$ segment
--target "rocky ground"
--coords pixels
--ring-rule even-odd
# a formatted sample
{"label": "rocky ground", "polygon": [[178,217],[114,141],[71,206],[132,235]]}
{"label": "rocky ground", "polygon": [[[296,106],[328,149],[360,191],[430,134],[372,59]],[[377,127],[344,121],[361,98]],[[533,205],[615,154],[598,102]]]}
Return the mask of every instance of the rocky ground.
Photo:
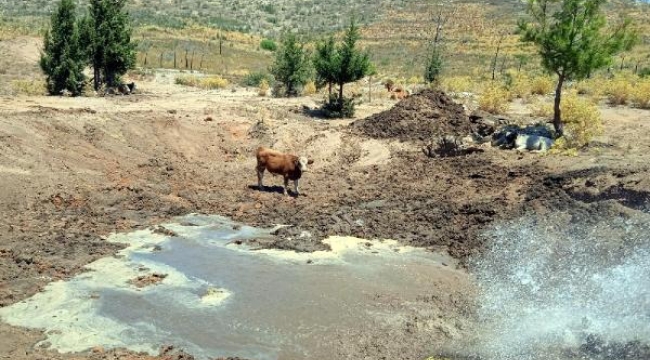
{"label": "rocky ground", "polygon": [[[461,107],[437,92],[408,98],[388,112],[394,103],[387,100],[361,106],[356,120],[325,121],[304,115],[303,106],[315,107],[314,99],[266,99],[244,89],[207,92],[142,81],[140,95],[83,98],[1,97],[0,107],[0,306],[6,306],[31,296],[49,282],[78,274],[88,262],[115,253],[119,247],[102,240],[111,233],[153,226],[172,217],[194,212],[221,214],[249,224],[291,224],[277,233],[277,238],[259,245],[301,251],[323,249],[320,240],[329,235],[352,235],[365,238],[388,238],[437,251],[446,251],[462,262],[483,249],[481,233],[496,221],[515,218],[530,212],[541,214],[570,208],[574,217],[595,218],[648,210],[650,203],[650,180],[648,167],[650,126],[647,111],[603,107],[606,134],[575,158],[492,149],[489,144],[479,145],[483,151],[465,156],[442,158],[424,156],[420,147],[433,136],[466,133],[474,126]],[[437,289],[450,294],[442,298],[424,292],[407,318],[397,326],[376,329],[364,335],[367,347],[339,355],[348,358],[417,358],[431,351],[426,342],[455,336],[449,328],[439,327],[431,334],[425,325],[442,313],[449,319],[470,318],[470,285],[450,282]],[[267,190],[257,190],[253,152],[260,144],[309,156],[316,161],[301,183],[301,196],[281,196],[281,178],[266,176]],[[75,358],[32,348],[41,334],[0,324],[0,357],[16,359]],[[143,359],[147,356],[96,349],[78,357],[98,359]],[[183,359],[191,356],[168,348],[159,355],[164,359]],[[385,306],[403,306],[407,302],[386,299]],[[513,120],[526,121],[526,115],[513,114]],[[422,309],[434,307],[439,312],[424,314]]]}

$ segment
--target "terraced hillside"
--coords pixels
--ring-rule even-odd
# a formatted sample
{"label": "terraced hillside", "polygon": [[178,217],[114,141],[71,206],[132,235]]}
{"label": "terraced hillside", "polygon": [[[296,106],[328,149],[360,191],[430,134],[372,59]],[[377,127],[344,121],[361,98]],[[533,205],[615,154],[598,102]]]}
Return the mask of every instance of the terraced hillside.
{"label": "terraced hillside", "polygon": [[[389,9],[399,9],[409,4],[412,0],[393,1],[389,0],[358,0],[352,1],[330,0],[281,0],[277,1],[259,0],[229,0],[221,1],[199,0],[132,0],[130,4],[130,11],[137,25],[155,25],[179,28],[191,24],[199,24],[246,32],[252,32],[271,36],[279,33],[284,29],[296,29],[312,33],[340,28],[353,13],[361,22],[365,23],[375,20],[378,15]],[[57,1],[43,0],[28,1],[16,0],[3,1],[2,6],[8,16],[40,16],[50,14],[56,6]],[[89,1],[81,0],[79,4],[83,6]]]}

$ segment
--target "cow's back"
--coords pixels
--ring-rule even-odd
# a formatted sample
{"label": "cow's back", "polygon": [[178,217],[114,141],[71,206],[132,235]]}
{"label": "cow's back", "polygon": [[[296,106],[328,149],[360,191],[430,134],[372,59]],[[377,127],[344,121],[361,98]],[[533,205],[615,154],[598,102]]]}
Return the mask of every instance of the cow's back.
{"label": "cow's back", "polygon": [[258,167],[263,167],[271,173],[282,175],[288,175],[292,179],[296,178],[296,164],[298,157],[294,155],[287,154],[271,149],[263,147],[259,147],[256,152],[257,164]]}

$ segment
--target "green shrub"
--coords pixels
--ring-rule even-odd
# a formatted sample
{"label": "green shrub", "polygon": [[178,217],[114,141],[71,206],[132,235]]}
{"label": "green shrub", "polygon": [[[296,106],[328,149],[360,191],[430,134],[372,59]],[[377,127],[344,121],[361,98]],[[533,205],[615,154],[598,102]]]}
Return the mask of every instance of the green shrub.
{"label": "green shrub", "polygon": [[273,40],[269,39],[262,39],[260,43],[260,48],[264,50],[271,51],[273,52],[277,50],[277,45]]}
{"label": "green shrub", "polygon": [[12,88],[15,93],[25,95],[31,96],[44,95],[47,90],[45,82],[41,80],[13,80],[11,83]]}
{"label": "green shrub", "polygon": [[495,82],[489,82],[484,88],[479,98],[479,109],[486,111],[493,114],[502,114],[508,111],[509,107],[509,102],[510,95],[508,90]]}
{"label": "green shrub", "polygon": [[639,76],[643,78],[648,77],[650,77],[650,67],[646,67],[639,71]]}
{"label": "green shrub", "polygon": [[246,75],[242,81],[242,86],[255,87],[261,86],[260,85],[263,80],[267,82],[267,86],[274,83],[274,79],[272,75],[268,73],[264,72],[253,72]]}
{"label": "green shrub", "polygon": [[355,109],[354,99],[351,97],[343,97],[343,102],[341,105],[337,94],[333,94],[328,98],[330,99],[323,104],[322,110],[326,117],[331,118],[350,118],[354,117]]}
{"label": "green shrub", "polygon": [[563,121],[565,125],[564,136],[556,141],[553,148],[557,150],[561,150],[578,149],[588,145],[592,138],[599,135],[603,132],[602,122],[598,106],[586,99],[579,97],[574,91],[564,96],[561,106],[563,117]]}

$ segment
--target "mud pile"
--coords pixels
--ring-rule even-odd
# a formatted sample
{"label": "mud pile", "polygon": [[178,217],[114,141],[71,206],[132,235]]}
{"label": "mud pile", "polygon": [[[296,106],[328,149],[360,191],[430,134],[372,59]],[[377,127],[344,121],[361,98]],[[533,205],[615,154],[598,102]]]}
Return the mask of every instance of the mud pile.
{"label": "mud pile", "polygon": [[429,140],[433,137],[448,135],[465,136],[473,132],[472,124],[465,112],[462,105],[456,103],[442,91],[428,89],[411,96],[399,102],[392,108],[388,110],[357,121],[352,124],[353,128],[363,134],[375,138],[397,138],[403,141]]}

